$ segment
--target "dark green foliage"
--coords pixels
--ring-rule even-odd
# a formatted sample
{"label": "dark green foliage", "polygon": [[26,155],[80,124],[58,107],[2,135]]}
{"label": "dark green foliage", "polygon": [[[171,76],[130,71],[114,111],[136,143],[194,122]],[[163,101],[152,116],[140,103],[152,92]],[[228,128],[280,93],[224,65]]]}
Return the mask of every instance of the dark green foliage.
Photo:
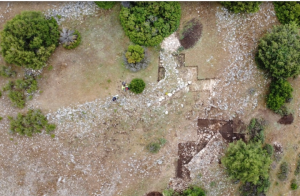
{"label": "dark green foliage", "polygon": [[13,105],[19,108],[24,108],[25,104],[25,92],[29,94],[31,94],[35,92],[38,88],[36,79],[32,76],[27,76],[25,79],[21,80],[16,80],[15,82],[11,81],[9,81],[5,87],[4,86],[3,91],[9,91],[8,97],[9,97]]}
{"label": "dark green foliage", "polygon": [[25,107],[25,98],[23,92],[13,90],[9,92],[8,96],[10,99],[12,103],[12,105],[21,109]]}
{"label": "dark green foliage", "polygon": [[298,186],[295,179],[294,178],[291,182],[291,189],[294,190],[298,189]]}
{"label": "dark green foliage", "polygon": [[128,49],[125,55],[127,59],[128,63],[137,63],[143,60],[144,56],[144,48],[138,45],[130,45],[128,48]]}
{"label": "dark green foliage", "polygon": [[78,30],[72,31],[64,28],[60,35],[60,41],[63,45],[64,48],[69,49],[73,49],[77,47],[81,42],[81,36]]}
{"label": "dark green foliage", "polygon": [[2,92],[0,90],[0,98],[2,96]]}
{"label": "dark green foliage", "polygon": [[262,69],[267,71],[271,77],[276,78],[286,78],[296,76],[299,74],[300,66],[300,45],[298,31],[298,27],[294,24],[287,24],[285,25],[275,26],[270,33],[268,33],[262,38],[260,40],[258,47],[258,51],[255,58],[258,67]]}
{"label": "dark green foliage", "polygon": [[265,150],[266,150],[266,151],[271,158],[274,152],[274,149],[272,145],[268,144],[264,144],[266,145],[262,148]]}
{"label": "dark green foliage", "polygon": [[16,74],[17,73],[10,68],[12,67],[2,66],[1,65],[0,71],[0,75],[4,77],[14,77]]}
{"label": "dark green foliage", "polygon": [[130,2],[130,8],[122,7],[120,14],[121,23],[126,34],[130,39],[133,43],[146,46],[155,46],[161,43],[163,39],[173,33],[178,27],[180,22],[181,14],[181,10],[179,2]]}
{"label": "dark green foliage", "polygon": [[130,90],[135,93],[137,94],[142,93],[144,89],[146,84],[145,83],[142,79],[134,78],[136,79],[133,79],[129,85]]}
{"label": "dark green foliage", "polygon": [[279,80],[272,80],[270,87],[270,91],[267,97],[267,107],[272,110],[275,111],[279,110],[287,100],[287,99],[292,98],[292,94],[293,90],[290,84],[286,80],[282,79],[277,79]]}
{"label": "dark green foliage", "polygon": [[282,2],[276,1],[278,2],[273,2],[275,11],[276,11],[276,15],[281,24],[287,24],[293,22],[298,23],[296,24],[300,25],[300,5],[298,2],[294,1],[280,1]]}
{"label": "dark green foliage", "polygon": [[294,173],[295,175],[299,175],[300,171],[300,158],[298,158],[296,168]]}
{"label": "dark green foliage", "polygon": [[259,5],[263,2],[253,1],[221,1],[220,3],[226,8],[231,11],[235,13],[245,12],[246,13],[253,13],[259,11]]}
{"label": "dark green foliage", "polygon": [[264,143],[264,129],[265,129],[264,125],[264,121],[263,119],[259,119],[253,118],[253,120],[252,118],[248,127],[249,140],[255,142],[259,142]]}
{"label": "dark green foliage", "polygon": [[278,179],[282,181],[286,180],[288,176],[289,172],[289,167],[287,163],[288,162],[283,162],[280,166],[279,171],[277,175]]}
{"label": "dark green foliage", "polygon": [[105,9],[109,9],[113,7],[116,3],[115,1],[95,1],[95,4],[99,6],[101,8]]}
{"label": "dark green foliage", "polygon": [[182,196],[204,196],[206,195],[204,190],[199,187],[195,186],[192,186],[187,189],[183,191]]}
{"label": "dark green foliage", "polygon": [[44,16],[41,12],[29,11],[25,11],[18,15],[17,15],[11,20],[6,23],[2,32],[1,33],[1,52],[6,62],[29,68],[35,69],[39,69],[43,67],[50,56],[55,49],[58,44],[59,34],[58,25],[55,19],[53,18],[46,20]]}
{"label": "dark green foliage", "polygon": [[262,148],[260,143],[252,143],[247,144],[240,140],[235,143],[230,143],[225,155],[222,159],[222,163],[227,169],[227,171],[231,178],[236,180],[240,180],[244,183],[246,182],[250,182],[256,185],[260,178],[268,179],[269,173],[269,169],[271,162],[271,160],[267,152]]}
{"label": "dark green foliage", "polygon": [[42,130],[45,129],[46,133],[50,133],[57,127],[53,124],[49,124],[47,118],[42,114],[40,110],[30,110],[26,113],[28,114],[23,114],[19,113],[16,118],[10,117],[7,118],[10,120],[10,131],[13,133],[17,133],[21,135],[32,136],[32,134],[37,133],[41,133]]}
{"label": "dark green foliage", "polygon": [[255,185],[252,183],[248,182],[240,186],[239,190],[241,195],[242,196],[254,196],[262,194],[267,192],[270,186],[270,183],[269,178],[263,179],[265,178],[260,178],[260,179],[256,185]]}
{"label": "dark green foliage", "polygon": [[0,122],[3,118],[4,117],[0,117]]}
{"label": "dark green foliage", "polygon": [[154,142],[150,142],[152,143],[149,143],[146,147],[149,152],[153,153],[157,153],[160,149],[160,147],[161,147],[159,143]]}

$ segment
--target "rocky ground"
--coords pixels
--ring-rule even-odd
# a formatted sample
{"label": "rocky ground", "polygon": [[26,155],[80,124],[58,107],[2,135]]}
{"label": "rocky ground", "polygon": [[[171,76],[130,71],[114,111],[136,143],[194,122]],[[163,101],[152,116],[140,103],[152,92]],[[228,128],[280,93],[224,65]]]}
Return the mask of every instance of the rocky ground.
{"label": "rocky ground", "polygon": [[[138,96],[130,92],[119,92],[119,98],[117,102],[111,102],[112,97],[100,98],[93,101],[75,105],[67,105],[47,114],[49,121],[57,125],[54,139],[44,134],[39,134],[31,138],[12,136],[6,132],[9,128],[7,119],[1,120],[0,169],[1,167],[0,190],[0,195],[99,195],[104,196],[127,195],[142,195],[147,192],[167,188],[170,179],[175,177],[176,163],[178,156],[178,144],[190,141],[197,141],[205,137],[208,143],[186,166],[190,171],[191,181],[181,182],[201,184],[208,191],[208,195],[232,195],[236,187],[228,179],[223,169],[219,167],[219,161],[227,144],[220,134],[197,135],[197,118],[210,118],[224,120],[229,120],[238,117],[247,122],[262,100],[268,80],[263,77],[263,73],[257,69],[253,57],[258,38],[274,25],[278,23],[271,3],[262,3],[259,13],[243,15],[229,13],[225,8],[217,7],[215,15],[218,33],[222,38],[222,49],[228,53],[228,63],[223,65],[224,69],[214,79],[198,80],[197,70],[202,67],[180,67],[177,56],[173,54],[180,46],[178,39],[174,34],[164,40],[160,54],[160,63],[165,69],[165,78],[156,83],[147,83],[145,91]],[[94,14],[98,9],[93,2],[66,2],[52,7],[44,11],[47,16],[54,16],[59,22],[71,20],[83,20],[84,16]],[[157,154],[151,154],[144,149],[149,142],[159,138],[166,138],[168,142]],[[0,106],[3,116],[16,114],[18,110],[11,108],[7,99],[2,96]],[[33,101],[29,107],[37,107]],[[198,11],[200,18],[202,13]]]}

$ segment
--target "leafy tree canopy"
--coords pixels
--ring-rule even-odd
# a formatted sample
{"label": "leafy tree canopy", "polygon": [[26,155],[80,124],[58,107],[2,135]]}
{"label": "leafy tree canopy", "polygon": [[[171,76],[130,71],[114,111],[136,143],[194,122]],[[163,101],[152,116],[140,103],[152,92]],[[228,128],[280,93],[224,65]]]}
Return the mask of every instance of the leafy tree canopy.
{"label": "leafy tree canopy", "polygon": [[255,186],[258,182],[260,178],[268,179],[269,174],[268,174],[271,161],[270,157],[266,151],[262,148],[260,143],[253,143],[247,144],[240,140],[235,143],[231,143],[228,148],[226,153],[222,160],[222,162],[225,166],[231,178],[241,180],[243,183],[248,182],[253,183]]}
{"label": "leafy tree canopy", "polygon": [[127,59],[128,63],[137,63],[141,61],[144,57],[144,51],[143,47],[142,47],[138,45],[130,45],[128,48],[128,49],[125,55]]}
{"label": "leafy tree canopy", "polygon": [[129,86],[130,90],[135,93],[137,94],[142,93],[145,87],[145,82],[141,79],[136,78],[132,80]]}
{"label": "leafy tree canopy", "polygon": [[49,124],[47,118],[42,114],[40,110],[30,110],[26,113],[28,114],[23,114],[19,113],[17,117],[15,119],[12,117],[8,117],[10,121],[10,129],[12,133],[18,133],[21,135],[32,136],[33,133],[39,133],[42,131],[41,130],[45,129],[46,133],[49,133],[55,129],[57,127],[53,124]]}
{"label": "leafy tree canopy", "polygon": [[276,15],[281,24],[287,24],[291,22],[296,22],[299,26],[300,24],[300,5],[298,2],[294,1],[277,1],[273,2],[276,13]]}
{"label": "leafy tree canopy", "polygon": [[130,39],[133,43],[146,46],[153,46],[157,45],[162,42],[163,39],[168,36],[172,33],[178,28],[181,16],[181,8],[179,2],[130,2],[130,8],[122,7],[120,14],[121,23],[126,34]]}
{"label": "leafy tree canopy", "polygon": [[254,13],[258,11],[259,11],[259,5],[263,2],[255,1],[221,1],[220,3],[226,8],[231,11],[235,13],[245,12],[248,13]]}
{"label": "leafy tree canopy", "polygon": [[270,87],[270,92],[268,96],[267,97],[267,106],[272,110],[276,111],[281,108],[286,101],[287,99],[292,98],[292,95],[293,89],[288,81],[287,81],[283,79],[280,79],[276,80],[272,80]]}
{"label": "leafy tree canopy", "polygon": [[270,75],[275,78],[286,78],[298,75],[300,68],[300,44],[299,40],[298,29],[295,23],[291,24],[276,26],[274,27],[271,32],[266,34],[262,39],[261,37],[258,47],[258,51],[255,58],[257,63],[259,67],[269,72]]}
{"label": "leafy tree canopy", "polygon": [[28,68],[39,69],[43,67],[53,51],[54,51],[58,43],[59,36],[58,25],[54,18],[47,20],[41,12],[31,11],[25,11],[18,15],[17,15],[11,20],[6,23],[2,32],[1,33],[1,52],[6,62],[14,64]]}
{"label": "leafy tree canopy", "polygon": [[114,1],[95,1],[95,4],[99,6],[101,8],[106,9],[110,9],[117,3]]}

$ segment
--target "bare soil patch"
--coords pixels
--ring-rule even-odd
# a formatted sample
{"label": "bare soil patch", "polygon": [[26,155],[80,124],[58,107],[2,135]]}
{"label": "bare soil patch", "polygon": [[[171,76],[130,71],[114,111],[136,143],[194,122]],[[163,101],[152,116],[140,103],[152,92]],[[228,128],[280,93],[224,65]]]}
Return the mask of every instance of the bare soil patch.
{"label": "bare soil patch", "polygon": [[280,119],[279,119],[278,123],[286,125],[288,124],[292,124],[294,120],[294,118],[292,114],[287,115],[284,116]]}
{"label": "bare soil patch", "polygon": [[151,192],[146,195],[148,196],[163,196],[163,194],[159,192]]}
{"label": "bare soil patch", "polygon": [[186,49],[192,48],[197,42],[201,37],[202,33],[202,29],[203,27],[201,23],[198,19],[194,18],[193,19],[187,22],[183,28],[182,37],[181,39],[180,37],[180,42],[182,46]]}

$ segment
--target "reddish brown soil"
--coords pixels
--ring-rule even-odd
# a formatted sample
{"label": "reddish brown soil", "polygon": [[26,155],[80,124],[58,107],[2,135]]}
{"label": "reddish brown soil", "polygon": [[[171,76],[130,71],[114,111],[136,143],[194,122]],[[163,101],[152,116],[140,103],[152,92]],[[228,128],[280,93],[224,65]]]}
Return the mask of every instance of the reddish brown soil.
{"label": "reddish brown soil", "polygon": [[191,48],[195,45],[200,38],[202,34],[202,28],[203,28],[202,24],[198,20],[194,18],[195,19],[190,20],[185,26],[193,25],[190,28],[186,29],[182,36],[183,36],[183,39],[180,39],[180,42],[182,46],[186,49]]}
{"label": "reddish brown soil", "polygon": [[158,192],[151,192],[146,195],[148,196],[163,196],[162,193]]}
{"label": "reddish brown soil", "polygon": [[184,143],[179,143],[178,146],[178,151],[179,159],[177,163],[176,177],[185,179],[190,180],[190,173],[189,171],[184,165],[188,164],[191,160],[195,154],[196,154],[206,146],[207,142],[198,143],[194,142],[188,142]]}
{"label": "reddish brown soil", "polygon": [[282,124],[286,124],[284,125],[288,124],[292,124],[294,120],[294,118],[292,114],[287,115],[284,116],[280,119],[279,119],[278,123]]}

